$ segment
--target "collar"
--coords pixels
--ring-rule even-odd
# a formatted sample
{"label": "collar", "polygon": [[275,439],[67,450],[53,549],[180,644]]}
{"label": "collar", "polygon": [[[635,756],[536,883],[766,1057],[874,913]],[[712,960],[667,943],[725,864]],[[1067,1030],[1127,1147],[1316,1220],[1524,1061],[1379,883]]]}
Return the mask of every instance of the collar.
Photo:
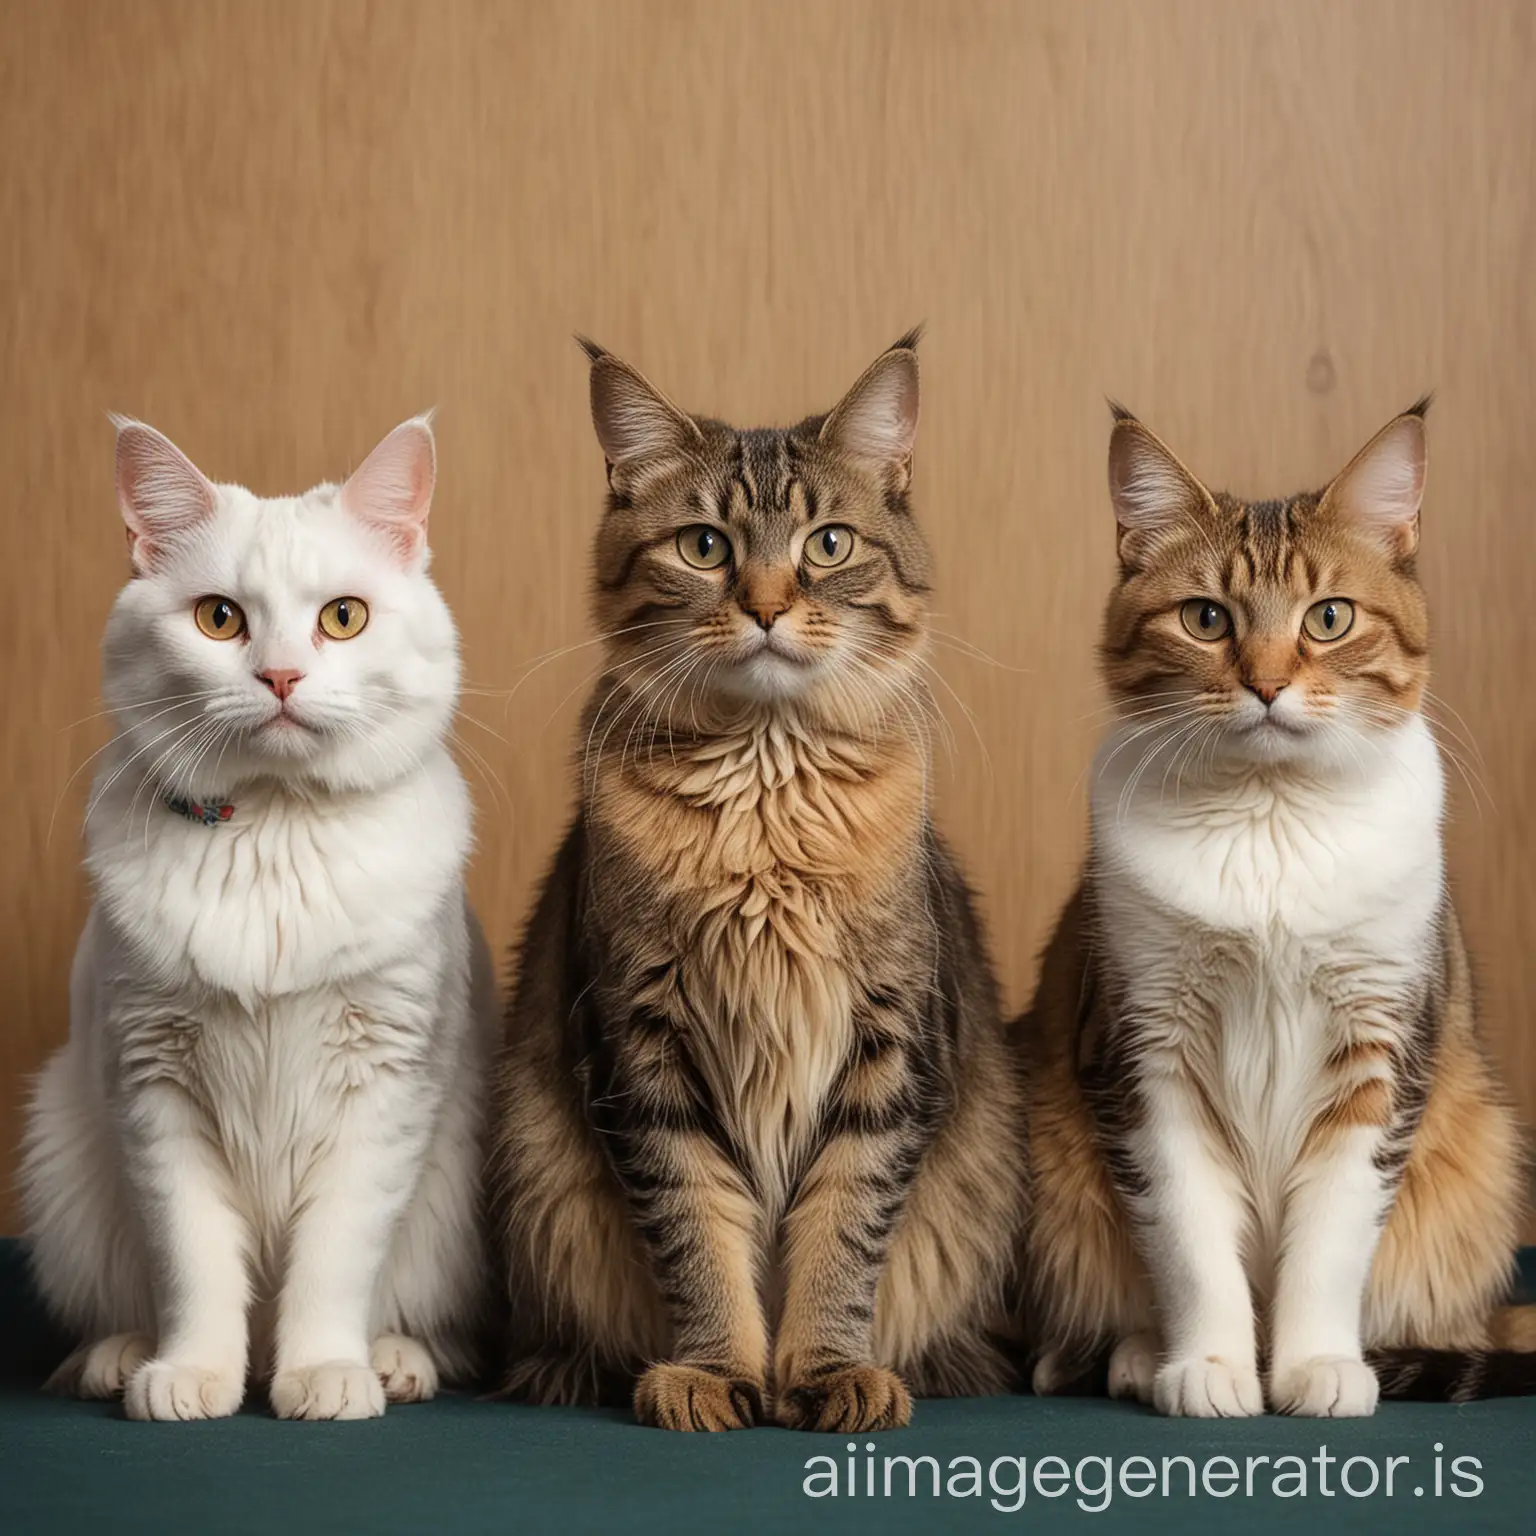
{"label": "collar", "polygon": [[190,821],[211,827],[230,819],[235,811],[232,803],[202,803],[166,791],[162,798],[164,805],[170,810]]}

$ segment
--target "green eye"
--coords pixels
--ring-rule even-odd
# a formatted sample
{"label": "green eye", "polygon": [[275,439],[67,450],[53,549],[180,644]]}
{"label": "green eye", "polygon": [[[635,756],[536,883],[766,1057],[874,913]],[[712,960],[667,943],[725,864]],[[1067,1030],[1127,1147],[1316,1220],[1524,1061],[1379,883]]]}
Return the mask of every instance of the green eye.
{"label": "green eye", "polygon": [[688,526],[677,534],[677,548],[684,561],[695,569],[710,570],[723,566],[731,558],[731,545],[725,535],[714,527],[700,524]]}
{"label": "green eye", "polygon": [[1318,642],[1329,642],[1339,639],[1351,629],[1355,612],[1353,604],[1345,599],[1327,599],[1313,605],[1304,615],[1302,628],[1308,637]]}
{"label": "green eye", "polygon": [[1185,602],[1181,609],[1181,621],[1186,631],[1197,640],[1211,642],[1225,638],[1231,631],[1232,625],[1230,615],[1224,607],[1210,599],[1196,598]]}
{"label": "green eye", "polygon": [[845,562],[851,554],[854,546],[854,535],[850,528],[839,524],[816,529],[809,537],[804,548],[804,557],[810,564],[823,568],[835,567]]}

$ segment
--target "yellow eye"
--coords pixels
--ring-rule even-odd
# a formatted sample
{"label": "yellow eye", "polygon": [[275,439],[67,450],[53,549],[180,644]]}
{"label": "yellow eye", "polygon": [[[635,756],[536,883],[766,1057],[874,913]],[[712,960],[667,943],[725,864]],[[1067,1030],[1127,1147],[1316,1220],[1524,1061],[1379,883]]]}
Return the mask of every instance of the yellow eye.
{"label": "yellow eye", "polygon": [[1230,615],[1224,607],[1209,599],[1200,598],[1186,601],[1181,608],[1181,621],[1186,631],[1197,640],[1211,642],[1225,638],[1231,631],[1232,625]]}
{"label": "yellow eye", "polygon": [[823,568],[835,567],[845,562],[851,554],[854,546],[854,535],[851,529],[842,525],[832,525],[815,530],[807,540],[804,550],[805,559],[811,564]]}
{"label": "yellow eye", "polygon": [[319,617],[319,626],[324,635],[333,640],[346,640],[356,637],[367,626],[369,611],[365,601],[355,597],[341,597],[331,601],[322,608]]}
{"label": "yellow eye", "polygon": [[195,622],[202,633],[209,638],[222,641],[232,640],[243,634],[246,629],[245,615],[239,605],[227,598],[219,595],[211,595],[200,600],[194,611]]}
{"label": "yellow eye", "polygon": [[687,564],[697,569],[706,570],[716,569],[724,565],[731,557],[731,545],[726,536],[719,530],[711,526],[701,524],[684,527],[677,535],[678,552]]}
{"label": "yellow eye", "polygon": [[1321,642],[1329,642],[1339,639],[1352,628],[1355,611],[1352,603],[1343,599],[1328,599],[1317,603],[1308,609],[1303,619],[1303,630],[1309,638]]}

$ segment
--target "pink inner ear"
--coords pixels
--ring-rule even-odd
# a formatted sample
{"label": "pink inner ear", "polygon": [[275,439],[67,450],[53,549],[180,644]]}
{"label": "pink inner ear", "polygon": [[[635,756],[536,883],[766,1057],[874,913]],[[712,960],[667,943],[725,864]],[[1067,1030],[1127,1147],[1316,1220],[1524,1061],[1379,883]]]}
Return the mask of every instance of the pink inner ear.
{"label": "pink inner ear", "polygon": [[858,457],[896,462],[907,459],[912,454],[919,415],[919,385],[915,359],[908,353],[892,352],[877,360],[827,418],[822,435],[836,440],[846,451]]}
{"label": "pink inner ear", "polygon": [[435,441],[427,420],[424,416],[402,424],[385,438],[348,480],[342,490],[342,502],[353,515],[388,536],[404,560],[414,560],[422,551],[435,483]]}
{"label": "pink inner ear", "polygon": [[1341,512],[1364,523],[1384,528],[1402,528],[1412,524],[1419,514],[1425,483],[1426,457],[1423,424],[1416,416],[1405,416],[1385,428],[1342,475],[1331,496]]}
{"label": "pink inner ear", "polygon": [[1135,424],[1119,423],[1112,434],[1109,458],[1109,485],[1116,518],[1123,529],[1156,529],[1176,521],[1188,513],[1197,496],[1184,471],[1146,431]]}
{"label": "pink inner ear", "polygon": [[118,428],[116,451],[116,485],[120,511],[127,528],[130,549],[137,567],[146,569],[161,544],[209,517],[216,506],[213,487],[189,459],[164,435],[139,422],[114,417]]}

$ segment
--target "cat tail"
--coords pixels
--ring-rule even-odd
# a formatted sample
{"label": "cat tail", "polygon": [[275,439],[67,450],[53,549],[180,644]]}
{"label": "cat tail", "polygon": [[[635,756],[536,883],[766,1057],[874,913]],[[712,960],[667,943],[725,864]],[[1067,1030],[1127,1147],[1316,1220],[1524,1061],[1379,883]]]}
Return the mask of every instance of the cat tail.
{"label": "cat tail", "polygon": [[1494,1316],[1491,1333],[1495,1348],[1473,1350],[1401,1348],[1372,1351],[1367,1358],[1377,1372],[1382,1399],[1462,1403],[1487,1398],[1536,1395],[1536,1305],[1501,1308]]}
{"label": "cat tail", "polygon": [[1032,1355],[1021,1355],[1018,1360],[1021,1376],[1036,1396],[1104,1397],[1109,1395],[1109,1366],[1114,1350],[1114,1342],[1064,1343]]}

